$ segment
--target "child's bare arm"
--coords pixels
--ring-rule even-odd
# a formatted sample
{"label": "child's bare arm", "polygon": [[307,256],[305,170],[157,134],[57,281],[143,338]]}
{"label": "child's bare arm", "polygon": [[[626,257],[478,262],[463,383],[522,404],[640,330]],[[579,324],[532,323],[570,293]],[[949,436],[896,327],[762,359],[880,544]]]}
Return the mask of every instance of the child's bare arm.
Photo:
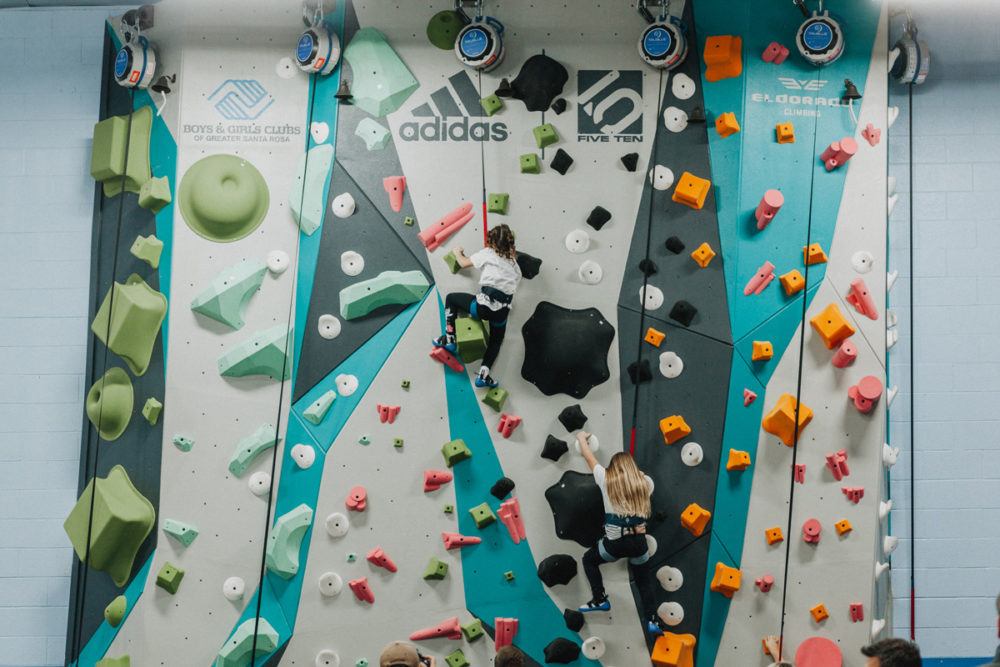
{"label": "child's bare arm", "polygon": [[469,258],[465,256],[464,252],[464,248],[460,246],[456,246],[452,251],[455,256],[457,262],[461,268],[469,268],[473,266],[472,262]]}
{"label": "child's bare arm", "polygon": [[591,435],[587,432],[581,430],[575,435],[581,452],[591,471],[599,464],[589,445],[588,439]]}

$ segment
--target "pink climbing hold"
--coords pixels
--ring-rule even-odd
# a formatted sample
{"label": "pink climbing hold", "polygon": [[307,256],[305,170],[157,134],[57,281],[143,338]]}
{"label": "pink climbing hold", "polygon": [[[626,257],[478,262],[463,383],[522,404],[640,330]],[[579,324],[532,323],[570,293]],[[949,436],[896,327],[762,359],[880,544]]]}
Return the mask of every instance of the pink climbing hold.
{"label": "pink climbing hold", "polygon": [[515,544],[519,544],[521,540],[526,539],[526,533],[523,521],[520,515],[520,510],[518,498],[510,498],[502,503],[496,512],[501,521],[507,528],[512,539]]}
{"label": "pink climbing hold", "polygon": [[508,646],[513,645],[513,639],[517,632],[519,623],[517,618],[508,618],[496,617],[494,622],[495,632],[495,650]]}
{"label": "pink climbing hold", "polygon": [[823,152],[820,157],[825,164],[826,170],[830,171],[846,164],[857,151],[858,147],[856,141],[850,137],[845,137],[839,142],[832,142]]}
{"label": "pink climbing hold", "polygon": [[832,359],[832,365],[838,368],[843,368],[855,360],[858,354],[856,345],[848,339],[844,339],[841,343]]}
{"label": "pink climbing hold", "polygon": [[770,591],[775,581],[773,575],[767,574],[763,576],[755,579],[755,584],[759,589],[762,593],[766,593]]}
{"label": "pink climbing hold", "polygon": [[517,426],[521,424],[522,418],[516,415],[502,414],[501,418],[498,424],[497,431],[501,433],[504,438],[509,438]]}
{"label": "pink climbing hold", "polygon": [[776,42],[771,42],[760,56],[760,59],[767,63],[772,63],[776,65],[783,63],[788,56],[788,48]]}
{"label": "pink climbing hold", "polygon": [[436,626],[419,630],[412,633],[408,638],[412,641],[440,638],[457,639],[461,639],[462,633],[458,617],[454,617],[443,622]]}
{"label": "pink climbing hold", "polygon": [[880,380],[874,376],[865,376],[855,385],[848,388],[848,396],[853,402],[856,408],[861,412],[866,414],[871,412],[881,395],[883,390],[883,386]]}
{"label": "pink climbing hold", "polygon": [[430,252],[438,247],[453,233],[462,227],[474,217],[472,204],[468,203],[458,207],[430,226],[418,233],[418,238]]}
{"label": "pink climbing hold", "polygon": [[750,405],[757,397],[757,394],[748,388],[744,388],[743,397],[745,407]]}
{"label": "pink climbing hold", "polygon": [[391,208],[395,212],[400,212],[403,202],[403,197],[406,185],[406,178],[402,176],[391,176],[383,179],[383,186],[389,196]]}
{"label": "pink climbing hold", "polygon": [[444,484],[452,481],[453,476],[449,471],[435,470],[425,470],[424,475],[424,485],[423,489],[425,493],[439,489]]}
{"label": "pink climbing hold", "polygon": [[864,495],[864,486],[860,487],[842,487],[842,491],[848,499],[857,504]]}
{"label": "pink climbing hold", "polygon": [[797,648],[794,658],[794,664],[798,667],[843,667],[844,663],[843,655],[837,643],[824,637],[815,636],[805,639]]}
{"label": "pink climbing hold", "polygon": [[744,295],[748,296],[751,294],[759,295],[771,282],[774,278],[774,265],[766,261],[757,271],[744,288]]}
{"label": "pink climbing hold", "polygon": [[865,315],[872,320],[877,320],[879,315],[873,299],[869,290],[863,279],[859,278],[851,282],[851,290],[846,299],[857,311]]}
{"label": "pink climbing hold", "polygon": [[367,560],[374,565],[385,569],[390,572],[396,572],[398,568],[394,562],[386,555],[381,547],[377,546],[366,555]]}
{"label": "pink climbing hold", "polygon": [[804,484],[804,477],[806,469],[806,464],[793,464],[793,476],[796,483]]}
{"label": "pink climbing hold", "polygon": [[850,615],[852,622],[859,622],[864,620],[864,611],[862,603],[850,603]]}
{"label": "pink climbing hold", "polygon": [[377,404],[377,410],[381,423],[393,423],[400,410],[400,406],[392,406],[380,404]]}
{"label": "pink climbing hold", "polygon": [[784,197],[780,191],[773,189],[766,190],[757,207],[754,214],[757,220],[757,226],[758,230],[764,230],[773,219],[784,203]]}
{"label": "pink climbing hold", "polygon": [[360,486],[354,486],[349,492],[349,494],[345,502],[347,509],[360,512],[366,510],[367,493],[364,487]]}
{"label": "pink climbing hold", "polygon": [[846,449],[842,449],[837,452],[831,452],[826,455],[826,465],[831,471],[835,479],[839,481],[845,476],[849,475],[850,473],[847,463],[847,454]]}
{"label": "pink climbing hold", "polygon": [[429,356],[439,362],[446,365],[454,371],[458,372],[462,372],[464,368],[461,362],[447,350],[443,347],[435,347],[430,351]]}
{"label": "pink climbing hold", "polygon": [[465,536],[458,533],[450,532],[442,532],[442,537],[445,548],[449,550],[481,543],[482,539],[478,537],[470,536]]}
{"label": "pink climbing hold", "polygon": [[873,124],[869,123],[861,133],[863,138],[868,141],[871,146],[873,147],[879,143],[881,133],[881,129],[875,128]]}
{"label": "pink climbing hold", "polygon": [[816,544],[820,541],[821,527],[821,523],[816,519],[808,519],[803,525],[803,538],[806,543]]}
{"label": "pink climbing hold", "polygon": [[372,592],[368,585],[367,578],[363,576],[362,578],[351,580],[348,584],[350,588],[358,599],[364,602],[374,603],[374,597]]}

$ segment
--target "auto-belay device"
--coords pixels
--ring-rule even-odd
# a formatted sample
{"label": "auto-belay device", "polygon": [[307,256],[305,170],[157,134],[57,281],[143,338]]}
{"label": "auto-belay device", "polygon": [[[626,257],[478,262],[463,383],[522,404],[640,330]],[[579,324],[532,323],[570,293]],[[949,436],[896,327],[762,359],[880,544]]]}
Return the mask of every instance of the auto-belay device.
{"label": "auto-belay device", "polygon": [[473,3],[476,10],[475,17],[471,18],[465,13],[463,0],[455,0],[455,11],[468,23],[458,33],[454,47],[456,57],[465,66],[478,71],[489,72],[501,63],[505,54],[503,40],[504,25],[494,18],[484,16],[482,10],[482,0],[477,0]]}
{"label": "auto-belay device", "polygon": [[924,40],[916,40],[917,29],[912,17],[908,16],[904,28],[904,35],[896,43],[890,53],[890,75],[898,82],[905,84],[922,84],[928,75],[930,67],[930,52]]}
{"label": "auto-belay device", "polygon": [[800,54],[811,64],[815,66],[821,66],[830,64],[836,61],[844,52],[845,43],[843,30],[839,22],[830,15],[828,11],[822,10],[822,1],[818,11],[810,13],[806,8],[803,0],[793,0],[794,4],[798,7],[806,18],[797,31],[795,42]]}
{"label": "auto-belay device", "polygon": [[141,30],[151,28],[153,24],[153,7],[147,5],[127,12],[122,16],[121,25],[123,44],[119,50],[114,61],[113,72],[116,82],[123,87],[146,89],[154,79],[156,68],[156,52],[148,39],[140,34]]}
{"label": "auto-belay device", "polygon": [[640,34],[637,43],[638,53],[643,62],[653,68],[668,71],[677,67],[685,60],[688,50],[686,35],[687,27],[679,18],[669,15],[669,0],[665,4],[664,12],[656,19],[649,10],[647,0],[637,0],[637,10],[649,23]]}
{"label": "auto-belay device", "polygon": [[303,8],[303,21],[307,27],[300,36],[296,46],[295,61],[299,68],[304,72],[325,75],[333,71],[339,62],[341,53],[340,41],[332,25],[323,19],[322,3],[313,8],[304,3]]}

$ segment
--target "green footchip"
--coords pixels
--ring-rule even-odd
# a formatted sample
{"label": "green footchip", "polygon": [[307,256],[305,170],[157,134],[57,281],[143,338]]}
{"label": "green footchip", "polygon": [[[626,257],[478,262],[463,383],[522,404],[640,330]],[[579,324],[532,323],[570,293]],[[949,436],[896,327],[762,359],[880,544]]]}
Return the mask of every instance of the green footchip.
{"label": "green footchip", "polygon": [[494,94],[487,97],[480,99],[480,103],[487,116],[491,116],[505,107],[500,97]]}
{"label": "green footchip", "polygon": [[452,653],[445,657],[448,667],[469,667],[470,663],[460,648]]}
{"label": "green footchip", "polygon": [[496,516],[486,502],[485,502],[469,510],[469,512],[476,524],[477,528],[481,529],[495,522],[496,520]]}
{"label": "green footchip", "polygon": [[540,174],[540,164],[538,155],[533,153],[520,155],[520,173]]}
{"label": "green footchip", "polygon": [[444,444],[441,451],[447,466],[449,468],[462,461],[471,458],[472,454],[462,439],[457,439]]}
{"label": "green footchip", "polygon": [[448,564],[440,560],[435,557],[431,557],[425,569],[423,576],[424,580],[431,579],[440,580],[446,577],[448,570]]}
{"label": "green footchip", "polygon": [[490,407],[497,412],[501,412],[506,401],[509,395],[508,391],[505,390],[498,387],[495,387],[487,391],[481,402]]}
{"label": "green footchip", "polygon": [[484,630],[480,619],[474,619],[473,621],[461,626],[462,633],[467,641],[471,643],[484,635]]}
{"label": "green footchip", "polygon": [[158,572],[155,584],[172,594],[176,594],[184,575],[184,570],[166,561]]}
{"label": "green footchip", "polygon": [[559,138],[554,128],[551,124],[547,123],[536,127],[532,130],[538,148],[544,148],[557,142]]}

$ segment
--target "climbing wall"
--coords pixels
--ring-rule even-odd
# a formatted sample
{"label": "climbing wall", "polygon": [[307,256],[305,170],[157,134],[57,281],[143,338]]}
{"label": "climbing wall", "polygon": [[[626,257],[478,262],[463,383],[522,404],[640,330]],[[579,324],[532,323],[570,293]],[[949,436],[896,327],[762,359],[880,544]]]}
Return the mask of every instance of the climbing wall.
{"label": "climbing wall", "polygon": [[[884,499],[885,381],[885,17],[861,0],[840,7],[849,47],[837,64],[814,70],[793,51],[800,14],[763,3],[671,3],[690,40],[688,56],[675,71],[662,73],[641,65],[634,43],[645,23],[628,0],[579,6],[511,0],[485,8],[504,24],[504,62],[489,74],[468,69],[428,41],[428,20],[451,3],[330,2],[324,16],[344,47],[341,62],[329,76],[307,75],[294,66],[292,47],[301,31],[299,4],[214,3],[210,9],[162,0],[148,35],[177,79],[166,98],[106,85],[103,136],[95,129],[95,154],[105,155],[95,222],[94,325],[112,278],[123,285],[135,270],[170,303],[162,327],[149,324],[153,298],[120,297],[138,316],[113,310],[105,333],[121,328],[152,351],[148,372],[136,374],[123,347],[92,341],[91,383],[118,364],[135,387],[132,419],[115,442],[89,425],[77,520],[66,528],[93,567],[77,566],[68,658],[83,665],[128,654],[133,664],[301,665],[374,664],[384,643],[413,634],[421,650],[450,665],[489,665],[496,645],[512,639],[533,661],[631,665],[658,658],[675,641],[696,665],[766,664],[759,641],[784,626],[785,652],[842,650],[847,666],[885,617],[886,578],[872,580],[875,564],[888,558],[878,504]],[[654,599],[642,600],[624,562],[602,567],[612,611],[589,613],[581,629],[563,614],[591,598],[579,560],[601,530],[601,503],[573,441],[579,427],[595,434],[599,461],[628,450],[656,483],[649,529]],[[485,224],[512,226],[524,271],[494,375],[503,393],[475,387],[475,342],[459,350],[469,363],[430,356],[448,292],[476,292],[475,270],[452,271],[446,256],[453,247],[482,248]],[[102,524],[140,506],[145,537],[114,579],[96,556],[118,538]],[[839,308],[856,359],[840,368],[811,320],[832,303]],[[120,463],[136,488],[125,501],[90,504],[84,489]],[[775,410],[786,393],[814,415],[797,442]],[[163,245],[157,270],[127,253],[133,232],[156,235]],[[761,230],[754,213],[766,190],[780,190],[785,203]],[[848,162],[828,168],[819,155],[847,136],[859,145]],[[857,125],[839,101],[845,77],[858,84]],[[150,150],[116,165],[116,141],[125,136]],[[771,41],[793,48],[780,65],[760,59]],[[138,414],[150,394],[164,403],[155,426]],[[805,266],[802,247],[820,244],[828,261]],[[668,633],[659,639],[645,631],[648,616],[658,613]],[[792,122],[795,143],[778,143],[774,125]],[[114,20],[108,25],[108,63],[121,39]],[[785,289],[778,277],[795,270],[804,290]],[[803,524],[821,526],[819,542],[803,541]],[[868,318],[851,303],[864,291],[871,300]],[[139,192],[116,194],[123,170]],[[768,546],[763,532],[780,526],[785,540]],[[489,98],[509,80],[517,97]],[[793,482],[793,462],[806,465],[801,484]],[[730,112],[738,132],[716,129]],[[864,621],[852,622],[853,604],[864,605]],[[123,211],[119,253],[111,253]],[[766,261],[775,277],[755,278]],[[773,576],[769,592],[753,584]],[[830,617],[813,621],[819,603]]]}

